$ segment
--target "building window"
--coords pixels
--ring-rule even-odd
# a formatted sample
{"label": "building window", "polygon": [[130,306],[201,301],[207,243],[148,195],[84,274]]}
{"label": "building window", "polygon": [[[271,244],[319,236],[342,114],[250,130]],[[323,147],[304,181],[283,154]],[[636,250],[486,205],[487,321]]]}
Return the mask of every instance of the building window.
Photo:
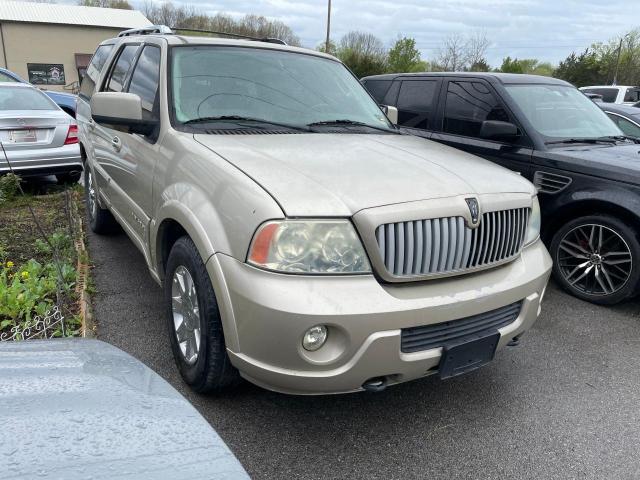
{"label": "building window", "polygon": [[28,63],[27,66],[29,82],[35,85],[65,85],[66,81],[65,80],[64,66],[61,64],[42,64]]}

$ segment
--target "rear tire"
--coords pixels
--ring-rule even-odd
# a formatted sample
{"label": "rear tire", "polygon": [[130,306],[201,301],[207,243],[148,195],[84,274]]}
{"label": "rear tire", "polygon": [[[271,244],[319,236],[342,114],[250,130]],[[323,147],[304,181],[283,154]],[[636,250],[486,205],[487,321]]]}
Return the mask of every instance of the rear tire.
{"label": "rear tire", "polygon": [[84,182],[85,202],[87,213],[88,222],[91,229],[94,233],[102,235],[113,233],[119,230],[119,226],[110,212],[106,209],[101,208],[99,202],[99,197],[98,192],[90,166],[85,163],[84,172]]}
{"label": "rear tire", "polygon": [[57,174],[55,175],[58,183],[61,184],[74,184],[78,183],[82,175],[82,172],[70,172],[72,173]]}
{"label": "rear tire", "polygon": [[605,215],[591,215],[572,220],[560,228],[551,241],[550,250],[554,262],[553,271],[555,278],[562,288],[572,295],[595,304],[612,305],[634,296],[637,292],[640,281],[640,244],[637,230],[620,219]]}
{"label": "rear tire", "polygon": [[240,382],[239,372],[233,366],[227,353],[220,313],[209,275],[197,249],[191,239],[185,236],[177,240],[168,257],[164,287],[164,293],[167,306],[167,323],[174,359],[184,381],[197,393],[207,393],[225,390],[236,385]]}

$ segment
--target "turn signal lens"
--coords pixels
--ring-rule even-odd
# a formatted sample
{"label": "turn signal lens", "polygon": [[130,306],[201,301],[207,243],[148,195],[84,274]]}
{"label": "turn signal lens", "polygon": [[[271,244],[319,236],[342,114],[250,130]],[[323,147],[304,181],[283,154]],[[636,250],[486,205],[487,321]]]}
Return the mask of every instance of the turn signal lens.
{"label": "turn signal lens", "polygon": [[347,220],[284,220],[267,222],[260,227],[256,233],[248,254],[248,262],[256,266],[275,271],[290,273],[335,274],[369,273],[371,269],[364,249],[351,223]]}
{"label": "turn signal lens", "polygon": [[78,129],[77,125],[73,124],[69,125],[68,132],[65,140],[64,145],[75,144],[77,144],[79,140],[78,139]]}

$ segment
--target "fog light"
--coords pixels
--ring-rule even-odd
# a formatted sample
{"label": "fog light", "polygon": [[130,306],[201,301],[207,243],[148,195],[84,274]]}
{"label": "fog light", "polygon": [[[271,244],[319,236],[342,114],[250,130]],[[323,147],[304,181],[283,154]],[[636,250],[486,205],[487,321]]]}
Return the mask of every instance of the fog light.
{"label": "fog light", "polygon": [[311,328],[305,332],[302,342],[303,348],[309,351],[315,351],[322,347],[326,341],[327,337],[327,329],[324,325],[319,325]]}

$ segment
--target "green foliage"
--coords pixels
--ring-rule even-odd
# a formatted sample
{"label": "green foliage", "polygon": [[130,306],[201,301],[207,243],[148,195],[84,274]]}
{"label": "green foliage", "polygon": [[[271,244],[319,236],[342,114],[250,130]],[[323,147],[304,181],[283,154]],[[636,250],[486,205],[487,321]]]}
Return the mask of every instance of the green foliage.
{"label": "green foliage", "polygon": [[488,72],[492,69],[486,60],[486,59],[483,58],[475,62],[469,67],[469,71],[474,72]]}
{"label": "green foliage", "polygon": [[387,54],[381,40],[371,34],[362,32],[352,31],[342,37],[337,49],[337,55],[354,73],[359,78],[371,75],[385,73],[387,69]]}
{"label": "green foliage", "polygon": [[329,41],[329,48],[327,49],[326,41],[319,44],[316,48],[317,51],[330,54],[336,56],[337,54],[337,46],[334,41]]}
{"label": "green foliage", "polygon": [[[49,241],[58,252],[61,261],[57,266],[53,260],[43,264],[33,259],[21,265],[16,265],[0,251],[0,330],[29,321],[35,315],[44,315],[55,303],[58,279],[62,277],[60,287],[63,295],[71,295],[76,282],[76,271],[73,261],[73,245],[71,239],[63,233],[57,232],[49,237]],[[46,252],[51,252],[51,248],[46,242],[38,241],[38,248]]]}
{"label": "green foliage", "polygon": [[501,67],[495,71],[506,73],[530,74],[550,76],[553,74],[554,68],[549,62],[541,62],[536,59],[519,59],[508,56],[504,58]]}
{"label": "green foliage", "polygon": [[17,195],[19,191],[21,179],[17,174],[9,173],[4,175],[0,176],[0,202],[13,200]]}
{"label": "green foliage", "polygon": [[563,60],[553,74],[558,78],[565,80],[579,87],[589,85],[604,85],[611,84],[616,76],[616,68],[619,53],[619,62],[616,83],[620,85],[640,85],[640,28],[636,28],[622,37],[612,39],[605,43],[597,43],[579,54],[573,52]]}
{"label": "green foliage", "polygon": [[414,72],[425,71],[427,68],[427,63],[422,61],[420,52],[416,47],[416,41],[412,38],[403,37],[397,40],[394,46],[389,50],[387,63],[388,65],[388,72],[393,73]]}

